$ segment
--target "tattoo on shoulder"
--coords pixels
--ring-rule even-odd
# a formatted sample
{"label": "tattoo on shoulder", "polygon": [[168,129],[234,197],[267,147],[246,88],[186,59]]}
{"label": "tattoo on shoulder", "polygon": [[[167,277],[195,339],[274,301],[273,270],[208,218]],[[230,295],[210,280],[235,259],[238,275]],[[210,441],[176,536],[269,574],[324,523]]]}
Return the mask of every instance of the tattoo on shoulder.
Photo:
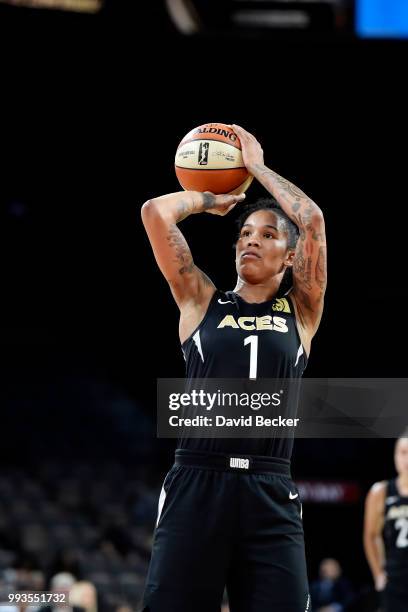
{"label": "tattoo on shoulder", "polygon": [[171,225],[167,239],[170,247],[173,249],[176,263],[180,265],[179,272],[180,276],[186,273],[191,273],[194,268],[194,263],[190,249],[184,237],[176,225]]}

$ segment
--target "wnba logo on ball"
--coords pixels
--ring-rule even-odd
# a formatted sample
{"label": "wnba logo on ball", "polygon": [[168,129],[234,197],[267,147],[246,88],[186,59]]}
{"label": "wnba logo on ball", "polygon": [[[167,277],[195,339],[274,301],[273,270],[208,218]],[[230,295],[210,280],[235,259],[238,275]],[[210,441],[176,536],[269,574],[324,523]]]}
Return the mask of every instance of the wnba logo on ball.
{"label": "wnba logo on ball", "polygon": [[208,163],[208,159],[209,143],[207,142],[202,142],[199,147],[198,162],[199,165],[207,165]]}

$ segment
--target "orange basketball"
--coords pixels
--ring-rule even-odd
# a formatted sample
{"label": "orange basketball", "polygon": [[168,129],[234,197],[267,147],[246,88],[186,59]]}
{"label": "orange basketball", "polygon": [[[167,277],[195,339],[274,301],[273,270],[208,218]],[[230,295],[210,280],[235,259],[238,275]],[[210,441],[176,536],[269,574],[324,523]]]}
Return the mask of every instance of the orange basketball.
{"label": "orange basketball", "polygon": [[184,137],[177,148],[175,159],[175,169],[177,177],[184,190],[202,191],[209,191],[215,194],[231,193],[236,194],[243,193],[249,186],[253,178],[248,172],[243,162],[240,141],[238,137],[230,126],[220,123],[208,123],[195,128]]}

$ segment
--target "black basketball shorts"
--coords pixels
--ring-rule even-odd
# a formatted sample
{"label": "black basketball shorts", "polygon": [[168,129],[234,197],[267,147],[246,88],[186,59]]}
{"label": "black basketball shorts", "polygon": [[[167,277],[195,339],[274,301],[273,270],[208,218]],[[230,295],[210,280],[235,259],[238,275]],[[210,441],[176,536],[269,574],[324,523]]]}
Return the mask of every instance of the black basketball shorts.
{"label": "black basketball shorts", "polygon": [[384,612],[407,612],[408,608],[408,586],[405,580],[403,581],[389,578],[385,589],[383,592],[383,608]]}
{"label": "black basketball shorts", "polygon": [[143,612],[220,612],[223,590],[227,587],[231,612],[311,612],[304,548],[304,539],[299,494],[290,476],[290,464],[287,460],[256,456],[230,456],[180,450],[176,450],[176,461],[165,479],[159,504],[159,514],[154,536],[153,548],[142,607]]}

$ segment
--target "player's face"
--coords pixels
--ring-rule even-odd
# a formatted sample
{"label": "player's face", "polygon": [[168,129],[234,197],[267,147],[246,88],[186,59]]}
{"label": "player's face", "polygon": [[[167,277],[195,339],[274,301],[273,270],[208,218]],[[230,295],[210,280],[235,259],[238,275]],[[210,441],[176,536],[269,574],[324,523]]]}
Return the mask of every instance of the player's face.
{"label": "player's face", "polygon": [[268,279],[284,271],[286,265],[290,265],[293,253],[288,250],[287,235],[280,219],[272,212],[268,210],[261,210],[253,213],[247,218],[241,230],[236,246],[236,266],[238,275],[247,282],[256,283],[264,282]]}
{"label": "player's face", "polygon": [[397,441],[395,452],[395,463],[398,474],[408,476],[408,438],[402,438]]}

